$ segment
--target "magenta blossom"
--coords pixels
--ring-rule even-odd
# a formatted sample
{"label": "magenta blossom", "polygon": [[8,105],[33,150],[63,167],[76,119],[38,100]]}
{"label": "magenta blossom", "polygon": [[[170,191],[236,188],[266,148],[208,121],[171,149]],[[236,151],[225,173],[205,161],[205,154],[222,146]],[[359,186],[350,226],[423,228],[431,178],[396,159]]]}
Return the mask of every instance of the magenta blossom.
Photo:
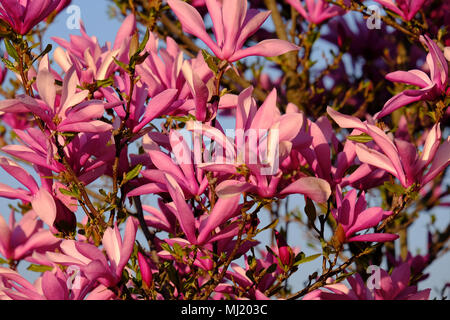
{"label": "magenta blossom", "polygon": [[44,229],[42,221],[38,220],[35,212],[30,211],[21,218],[19,222],[16,222],[15,218],[14,211],[11,211],[9,223],[6,222],[2,215],[0,215],[0,254],[7,259],[16,260],[24,259],[31,255],[35,251],[45,251],[52,250],[61,240],[57,238],[48,230]]}
{"label": "magenta blossom", "polygon": [[[419,292],[417,286],[409,285],[409,282],[411,273],[409,264],[405,263],[394,269],[391,275],[380,268],[380,275],[379,279],[375,279],[375,281],[379,280],[379,283],[374,285],[375,289],[369,289],[364,282],[359,274],[352,277],[347,278],[350,288],[342,283],[331,283],[327,285],[322,289],[315,290],[305,295],[304,300],[428,300],[431,289],[426,289]],[[377,284],[380,287],[376,289]]]}
{"label": "magenta blossom", "polygon": [[322,0],[306,0],[306,9],[302,4],[300,0],[284,0],[288,3],[294,8],[308,21],[317,25],[335,16],[344,14],[345,10],[337,6],[329,5],[326,1]]}
{"label": "magenta blossom", "polygon": [[356,189],[350,190],[344,197],[338,187],[336,196],[337,209],[333,209],[332,213],[339,226],[341,226],[345,236],[344,242],[366,241],[377,242],[393,241],[398,238],[398,235],[381,233],[374,233],[355,235],[358,232],[377,226],[379,222],[383,220],[393,213],[390,211],[385,211],[379,207],[374,207],[366,209],[367,205],[364,191],[358,198]]}
{"label": "magenta blossom", "polygon": [[32,284],[15,271],[7,268],[0,267],[0,300],[92,300],[108,300],[114,297],[114,293],[102,284],[95,286],[82,274],[77,274],[77,280],[78,286],[72,287],[70,283],[70,275],[55,267],[52,272],[47,271]]}
{"label": "magenta blossom", "polygon": [[9,24],[13,30],[22,35],[26,34],[35,26],[46,18],[57,8],[60,3],[60,0],[0,0],[0,18]]}
{"label": "magenta blossom", "polygon": [[369,147],[363,143],[358,143],[355,150],[360,161],[384,170],[389,173],[398,178],[403,187],[407,188],[416,182],[424,186],[442,172],[450,162],[450,136],[441,145],[441,132],[439,123],[435,125],[429,132],[423,146],[423,151],[419,156],[415,146],[411,143],[397,138],[393,139],[387,135],[384,131],[374,125],[364,123],[355,117],[344,115],[328,107],[328,113],[338,124],[342,128],[353,128],[360,133],[364,133],[373,138],[374,142],[382,152]]}
{"label": "magenta blossom", "polygon": [[107,287],[116,285],[120,280],[124,269],[133,251],[137,228],[137,223],[135,219],[131,217],[127,219],[123,241],[117,225],[113,228],[108,228],[103,235],[102,243],[107,254],[108,260],[100,249],[89,243],[84,243],[72,240],[64,240],[61,244],[62,253],[46,252],[46,258],[56,265],[73,266],[78,266],[88,279],[92,281],[96,280]]}
{"label": "magenta blossom", "polygon": [[396,95],[386,102],[381,112],[374,117],[381,118],[404,106],[413,102],[425,100],[432,101],[444,94],[447,86],[448,78],[448,64],[442,51],[437,44],[426,35],[420,37],[421,41],[426,44],[429,50],[426,60],[430,70],[430,76],[419,70],[415,69],[408,71],[397,71],[387,74],[385,78],[391,81],[403,83],[410,85],[418,86],[421,89],[408,89]]}
{"label": "magenta blossom", "polygon": [[261,56],[268,57],[277,56],[293,50],[299,50],[299,47],[286,41],[275,39],[264,40],[252,47],[246,49],[242,49],[247,39],[255,33],[269,16],[271,12],[260,12],[253,10],[247,8],[247,1],[237,0],[206,0],[206,4],[211,17],[216,41],[213,41],[206,31],[206,27],[200,14],[194,7],[180,0],[168,0],[168,4],[177,16],[181,23],[184,31],[197,37],[203,41],[214,53],[219,59],[234,62],[248,56]]}
{"label": "magenta blossom", "polygon": [[400,16],[404,20],[409,21],[414,18],[414,17],[424,4],[425,0],[396,0],[395,3],[391,0],[374,0],[386,8],[392,11]]}
{"label": "magenta blossom", "polygon": [[112,130],[111,125],[97,119],[103,115],[105,106],[104,102],[100,100],[95,100],[85,101],[89,93],[88,89],[80,91],[77,88],[79,81],[73,67],[68,71],[64,79],[61,96],[58,95],[55,85],[55,78],[49,68],[49,60],[47,55],[41,60],[36,81],[40,99],[34,99],[24,95],[20,96],[16,99],[0,101],[0,111],[19,112],[31,112],[43,120],[49,129],[53,131],[66,132],[101,132]]}

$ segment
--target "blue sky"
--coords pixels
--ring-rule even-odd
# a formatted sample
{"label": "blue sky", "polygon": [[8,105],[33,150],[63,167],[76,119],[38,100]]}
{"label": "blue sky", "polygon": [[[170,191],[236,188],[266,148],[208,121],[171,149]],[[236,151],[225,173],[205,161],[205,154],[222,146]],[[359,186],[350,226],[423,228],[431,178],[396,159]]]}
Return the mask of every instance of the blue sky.
{"label": "blue sky", "polygon": [[[108,41],[114,43],[115,35],[120,26],[120,21],[108,19],[108,7],[112,1],[102,0],[75,0],[71,3],[80,7],[81,18],[83,20],[89,35],[94,35],[98,38],[101,45]],[[450,253],[447,253],[444,257],[433,263],[427,270],[431,275],[430,278],[420,284],[420,288],[441,288],[444,283],[450,282],[450,275],[448,271],[450,263]],[[426,253],[426,226],[430,220],[430,214],[424,214],[415,223],[409,232],[409,242],[413,250],[414,254],[416,249],[422,253]],[[44,40],[46,44],[51,42],[55,48],[56,44],[50,37],[60,37],[64,39],[68,39],[70,34],[79,34],[79,30],[71,30],[67,28],[66,21],[71,15],[63,11],[56,19],[55,23],[50,27]],[[294,288],[299,289],[303,286],[303,282],[309,274],[320,268],[320,259],[303,265],[301,270],[289,281]],[[300,232],[298,228],[293,226],[290,229],[289,243],[296,245],[308,255],[313,254],[318,252],[308,247],[303,236]],[[437,217],[438,224],[445,228],[450,221],[450,215],[448,211],[440,210],[431,210]],[[295,196],[290,201],[290,209],[297,207],[303,211],[304,204],[301,196]],[[18,187],[17,182],[12,179],[2,170],[0,173],[1,182],[7,184]],[[5,217],[9,215],[9,210],[7,206],[8,201],[4,199],[0,199],[0,211]],[[266,215],[261,215],[262,225],[266,225],[269,221],[267,212]],[[30,280],[35,278],[36,274],[25,271],[25,274]],[[266,243],[268,234],[263,234],[260,239]],[[432,290],[432,297],[437,297],[437,292]]]}

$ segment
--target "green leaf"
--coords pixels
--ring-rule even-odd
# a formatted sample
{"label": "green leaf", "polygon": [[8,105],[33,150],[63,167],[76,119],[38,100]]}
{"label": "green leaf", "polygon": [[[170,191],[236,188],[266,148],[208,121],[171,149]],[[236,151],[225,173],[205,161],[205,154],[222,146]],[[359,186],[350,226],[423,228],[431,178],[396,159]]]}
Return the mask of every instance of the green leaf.
{"label": "green leaf", "polygon": [[310,262],[316,259],[321,256],[323,255],[320,252],[319,254],[315,254],[308,257],[302,259],[294,263],[294,267],[295,266],[305,263]]}
{"label": "green leaf", "polygon": [[173,251],[169,244],[165,243],[161,243],[160,245],[162,249],[171,253],[173,252]]}
{"label": "green leaf", "polygon": [[347,139],[353,141],[362,143],[366,143],[372,141],[373,139],[372,137],[364,133],[363,133],[359,135],[355,135],[347,136]]}
{"label": "green leaf", "polygon": [[173,246],[174,251],[177,256],[182,257],[185,255],[182,248],[178,243],[174,243]]}
{"label": "green leaf", "polygon": [[8,261],[0,257],[0,265],[3,264],[7,264],[8,262]]}
{"label": "green leaf", "polygon": [[2,57],[0,57],[0,58],[3,62],[7,68],[14,72],[18,72],[14,64],[8,60]]}
{"label": "green leaf", "polygon": [[274,229],[277,225],[279,221],[279,219],[275,219],[275,220],[271,222],[271,223],[260,230],[257,231],[257,233],[259,233],[268,229]]}
{"label": "green leaf", "polygon": [[96,83],[97,87],[103,87],[105,88],[110,86],[114,84],[114,81],[111,77],[103,80],[97,80]]}
{"label": "green leaf", "polygon": [[31,264],[27,269],[27,270],[35,272],[42,272],[49,271],[53,270],[53,267],[41,265]]}
{"label": "green leaf", "polygon": [[143,165],[141,164],[139,164],[129,172],[126,174],[124,183],[129,181],[137,177],[142,169],[143,167]]}
{"label": "green leaf", "polygon": [[214,57],[206,51],[207,50],[202,49],[202,54],[205,61],[210,69],[216,74],[218,73],[218,64],[215,57]]}
{"label": "green leaf", "polygon": [[9,40],[8,39],[4,39],[5,45],[8,55],[14,59],[17,63],[19,61],[19,57],[16,50]]}
{"label": "green leaf", "polygon": [[126,72],[128,73],[130,72],[129,67],[129,66],[120,61],[114,57],[113,58],[114,62]]}
{"label": "green leaf", "polygon": [[150,33],[149,34],[149,29],[147,28],[145,35],[142,42],[140,44],[137,51],[138,54],[142,52],[144,50],[147,43],[149,39]]}
{"label": "green leaf", "polygon": [[343,274],[338,277],[337,276],[336,283],[338,283],[344,281],[344,280],[350,276],[351,276],[356,273],[355,271],[353,272]]}
{"label": "green leaf", "polygon": [[392,193],[399,195],[405,194],[405,188],[404,188],[400,185],[394,184],[387,181],[385,182],[384,183],[384,187],[389,191]]}
{"label": "green leaf", "polygon": [[79,199],[80,198],[80,194],[79,194],[78,190],[68,190],[64,188],[59,188],[59,191],[64,195],[65,195]]}

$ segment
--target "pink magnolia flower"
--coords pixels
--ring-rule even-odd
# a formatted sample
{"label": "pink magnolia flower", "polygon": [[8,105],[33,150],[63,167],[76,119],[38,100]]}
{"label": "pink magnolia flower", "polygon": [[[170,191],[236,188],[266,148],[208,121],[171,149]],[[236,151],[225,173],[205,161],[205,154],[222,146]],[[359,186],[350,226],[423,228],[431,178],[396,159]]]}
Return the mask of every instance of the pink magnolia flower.
{"label": "pink magnolia flower", "polygon": [[[240,214],[239,205],[240,196],[236,196],[218,200],[209,214],[200,216],[198,219],[195,218],[193,210],[186,201],[182,189],[175,179],[170,174],[165,174],[167,188],[174,203],[174,207],[171,206],[167,207],[172,211],[187,239],[192,244],[196,244],[201,245],[210,242],[216,241],[232,234],[236,234],[238,230],[238,224],[233,224],[220,230],[220,233],[217,228],[232,218]],[[215,234],[211,233],[215,230]]]}
{"label": "pink magnolia flower", "polygon": [[47,271],[32,284],[15,271],[6,268],[0,267],[0,283],[3,279],[4,285],[3,289],[0,285],[0,299],[11,300],[101,300],[107,300],[111,299],[115,296],[113,292],[103,285],[93,286],[92,283],[81,274],[76,274],[79,286],[71,288],[69,275],[56,268],[52,272]]}
{"label": "pink magnolia flower", "polygon": [[[11,199],[19,199],[26,203],[31,203],[34,213],[44,222],[51,227],[61,225],[61,223],[67,223],[67,226],[71,225],[73,226],[75,222],[75,217],[71,210],[67,208],[66,204],[63,204],[59,198],[54,196],[54,193],[51,185],[44,184],[43,186],[39,187],[32,176],[15,162],[4,157],[0,157],[0,166],[7,172],[28,189],[28,191],[20,188],[19,189],[15,189],[7,185],[0,184],[0,196]],[[61,198],[66,202],[67,202],[64,195],[60,194]],[[62,185],[56,184],[54,186],[63,187]],[[76,206],[72,209],[76,210]]]}
{"label": "pink magnolia flower", "polygon": [[359,132],[365,133],[373,138],[374,142],[382,152],[382,153],[363,144],[358,143],[355,150],[360,161],[387,171],[398,178],[403,187],[407,188],[417,181],[422,187],[432,180],[446,168],[450,162],[450,136],[441,145],[441,135],[440,124],[435,124],[428,134],[422,152],[419,156],[414,145],[406,141],[399,139],[392,139],[381,129],[373,125],[364,123],[354,117],[341,114],[331,108],[328,108],[328,113],[338,124],[342,128],[352,128]]}
{"label": "pink magnolia flower", "polygon": [[206,0],[206,4],[214,26],[213,28],[216,41],[213,41],[207,32],[202,18],[198,11],[190,5],[180,0],[168,0],[169,5],[180,21],[185,32],[193,35],[202,40],[214,53],[219,59],[234,62],[248,56],[261,56],[268,57],[277,56],[293,50],[299,50],[299,47],[286,41],[275,39],[271,39],[265,40],[247,49],[242,49],[247,39],[255,33],[269,16],[270,12],[259,12],[255,10],[248,10],[247,5],[247,1],[235,0]]}
{"label": "pink magnolia flower", "polygon": [[104,80],[110,77],[120,67],[114,62],[114,58],[128,65],[129,57],[129,47],[132,36],[136,29],[136,20],[134,15],[129,15],[122,24],[117,34],[113,46],[108,41],[104,46],[100,46],[98,39],[94,36],[91,37],[87,35],[84,23],[80,25],[81,36],[75,35],[70,35],[70,42],[63,39],[54,37],[52,39],[62,47],[55,48],[54,55],[54,59],[64,72],[68,72],[74,66],[81,83],[91,83],[97,80]]}
{"label": "pink magnolia flower", "polygon": [[0,0],[0,18],[9,24],[13,30],[22,35],[27,34],[31,29],[50,15],[58,6],[60,4],[60,0]]}
{"label": "pink magnolia flower", "polygon": [[352,189],[343,197],[340,188],[338,188],[336,194],[336,199],[337,209],[333,209],[332,213],[339,226],[341,226],[344,234],[344,242],[366,241],[375,242],[379,242],[392,241],[398,238],[398,235],[382,233],[374,233],[355,235],[358,232],[377,226],[379,222],[383,220],[393,213],[390,211],[385,211],[379,207],[374,207],[366,209],[367,205],[364,191],[358,198],[356,189]]}
{"label": "pink magnolia flower", "polygon": [[43,120],[49,129],[53,131],[66,132],[101,132],[112,130],[112,125],[96,119],[103,115],[105,106],[103,101],[99,100],[95,100],[85,101],[90,91],[86,90],[78,92],[77,87],[79,81],[73,68],[69,70],[64,78],[62,92],[61,96],[57,95],[54,76],[50,73],[48,54],[40,62],[36,83],[39,92],[40,100],[32,98],[28,96],[22,95],[15,99],[0,101],[0,111],[17,112],[31,112]]}
{"label": "pink magnolia flower", "polygon": [[21,218],[19,222],[16,222],[14,211],[11,211],[8,224],[1,214],[0,216],[0,253],[7,259],[16,260],[16,261],[24,259],[31,255],[35,251],[42,252],[54,249],[61,240],[57,238],[48,230],[44,229],[42,221],[38,220],[35,211],[30,211]]}
{"label": "pink magnolia flower", "polygon": [[380,269],[380,278],[379,289],[369,289],[364,282],[359,274],[351,277],[347,278],[350,288],[342,283],[327,284],[323,289],[318,289],[311,292],[304,296],[303,300],[428,300],[431,289],[420,290],[419,292],[417,286],[409,285],[409,282],[411,273],[409,265],[406,263],[394,269],[390,276],[385,270]]}
{"label": "pink magnolia flower", "polygon": [[[326,116],[322,116],[315,121],[308,120],[307,126],[312,139],[311,145],[292,150],[290,156],[283,161],[280,166],[287,172],[297,169],[299,165],[304,166],[308,166],[313,172],[316,177],[323,179],[330,184],[331,189],[334,189],[337,184],[343,187],[350,185],[355,188],[365,190],[380,185],[388,178],[388,174],[383,170],[374,168],[364,163],[362,164],[358,163],[355,150],[355,143],[349,140],[345,141],[344,147],[342,149],[342,143],[337,137],[330,122]],[[286,114],[292,115],[298,112],[298,108],[290,103],[287,107]],[[346,174],[347,170],[355,164],[359,167],[350,174]],[[336,156],[332,157],[333,150]],[[332,158],[335,159],[332,163]]]}
{"label": "pink magnolia flower", "polygon": [[86,278],[92,281],[96,280],[107,287],[113,286],[119,282],[122,276],[123,271],[128,262],[133,250],[137,229],[137,221],[131,217],[127,219],[123,241],[118,228],[116,224],[114,228],[107,228],[103,236],[102,243],[106,252],[108,260],[99,248],[91,244],[72,240],[65,240],[60,244],[62,253],[50,252],[46,252],[46,258],[56,265],[73,266],[78,266],[82,272],[86,275]]}
{"label": "pink magnolia flower", "polygon": [[208,185],[208,180],[201,169],[196,166],[194,162],[193,155],[186,141],[178,131],[171,131],[169,135],[169,144],[165,148],[172,151],[173,159],[168,155],[160,150],[160,146],[147,135],[143,138],[144,145],[144,149],[150,157],[153,167],[142,171],[141,173],[148,183],[144,183],[128,193],[128,197],[151,193],[164,192],[168,192],[165,175],[169,174],[175,179],[182,189],[186,198],[199,195],[203,193]]}
{"label": "pink magnolia flower", "polygon": [[426,35],[420,38],[423,43],[428,47],[429,53],[426,58],[430,71],[430,76],[419,70],[415,69],[408,71],[396,71],[386,75],[386,79],[396,82],[405,83],[411,85],[417,86],[421,89],[408,89],[396,95],[387,101],[383,107],[382,111],[375,116],[375,118],[381,118],[404,106],[417,101],[425,100],[432,101],[444,94],[447,87],[448,77],[448,64],[442,51],[437,44]]}
{"label": "pink magnolia flower", "polygon": [[338,15],[341,15],[345,13],[345,10],[337,6],[329,5],[326,1],[322,0],[306,0],[306,11],[300,0],[284,0],[288,3],[298,11],[304,18],[310,22],[318,25],[327,20]]}
{"label": "pink magnolia flower", "polygon": [[404,20],[409,21],[414,18],[414,17],[424,4],[425,0],[396,0],[395,3],[391,0],[374,0],[386,8],[396,13]]}
{"label": "pink magnolia flower", "polygon": [[[297,193],[303,194],[318,202],[326,202],[331,192],[328,182],[322,179],[303,175],[286,180],[282,179],[283,173],[278,166],[289,154],[293,148],[301,149],[311,144],[311,138],[305,129],[306,121],[303,114],[291,114],[281,115],[276,105],[277,93],[273,90],[259,109],[251,96],[252,89],[250,86],[239,95],[236,110],[237,114],[236,119],[235,134],[233,139],[229,139],[221,127],[213,127],[207,124],[199,124],[191,121],[187,123],[187,130],[192,131],[194,135],[204,136],[213,140],[218,148],[212,154],[198,160],[197,165],[201,169],[218,173],[221,177],[222,182],[217,186],[216,191],[220,198],[232,197],[244,192],[256,193],[262,197],[284,197],[290,194]],[[230,176],[236,177],[231,180]]]}

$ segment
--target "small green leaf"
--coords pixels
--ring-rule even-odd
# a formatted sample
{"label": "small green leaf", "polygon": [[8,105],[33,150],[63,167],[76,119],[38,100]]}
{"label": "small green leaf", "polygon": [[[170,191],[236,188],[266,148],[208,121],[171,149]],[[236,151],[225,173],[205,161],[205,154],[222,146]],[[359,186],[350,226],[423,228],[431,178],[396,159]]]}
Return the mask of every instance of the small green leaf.
{"label": "small green leaf", "polygon": [[257,233],[259,233],[268,229],[274,229],[277,225],[279,221],[279,219],[275,219],[275,220],[271,222],[271,223],[260,230],[257,231]]}
{"label": "small green leaf", "polygon": [[97,87],[101,87],[105,88],[110,86],[114,84],[114,81],[111,77],[103,80],[97,80],[96,83]]}
{"label": "small green leaf", "polygon": [[142,52],[145,48],[145,47],[148,42],[150,34],[149,29],[147,28],[143,41],[141,42],[138,48],[136,53],[138,53],[138,54]]}
{"label": "small green leaf", "polygon": [[4,259],[0,257],[0,265],[3,264],[7,264],[8,262]]}
{"label": "small green leaf", "polygon": [[400,185],[394,184],[386,181],[385,183],[384,181],[384,187],[389,191],[392,193],[399,195],[405,194],[405,188],[404,188]]}
{"label": "small green leaf", "polygon": [[320,252],[319,254],[315,254],[308,257],[302,259],[294,263],[294,267],[295,266],[305,263],[310,262],[316,259],[321,256],[323,255]]}
{"label": "small green leaf", "polygon": [[142,169],[143,168],[142,164],[139,164],[129,172],[126,174],[124,183],[129,181],[137,177]]}
{"label": "small green leaf", "polygon": [[113,58],[115,63],[120,67],[126,72],[128,73],[130,72],[129,67],[129,66],[120,61],[114,57]]}
{"label": "small green leaf", "polygon": [[215,58],[211,55],[205,50],[203,48],[202,53],[203,57],[209,68],[216,74],[218,73],[218,64]]}
{"label": "small green leaf", "polygon": [[27,269],[27,270],[35,272],[42,272],[49,271],[53,270],[53,267],[42,265],[31,264]]}
{"label": "small green leaf", "polygon": [[0,57],[0,58],[3,62],[7,68],[14,72],[17,72],[17,70],[14,64],[8,60],[2,57]]}
{"label": "small green leaf", "polygon": [[359,135],[355,135],[347,136],[347,139],[353,141],[362,143],[366,143],[372,141],[373,139],[372,137],[364,133],[363,133]]}
{"label": "small green leaf", "polygon": [[344,281],[344,280],[350,276],[351,276],[357,272],[349,272],[351,273],[347,273],[340,275],[341,276],[337,277],[336,282],[337,283]]}
{"label": "small green leaf", "polygon": [[19,61],[19,57],[16,50],[9,40],[8,39],[4,39],[5,45],[8,55],[14,59],[17,63]]}
{"label": "small green leaf", "polygon": [[81,198],[80,197],[79,191],[78,193],[77,191],[79,190],[68,190],[64,188],[59,188],[59,191],[64,195],[65,195],[76,198],[77,199]]}

